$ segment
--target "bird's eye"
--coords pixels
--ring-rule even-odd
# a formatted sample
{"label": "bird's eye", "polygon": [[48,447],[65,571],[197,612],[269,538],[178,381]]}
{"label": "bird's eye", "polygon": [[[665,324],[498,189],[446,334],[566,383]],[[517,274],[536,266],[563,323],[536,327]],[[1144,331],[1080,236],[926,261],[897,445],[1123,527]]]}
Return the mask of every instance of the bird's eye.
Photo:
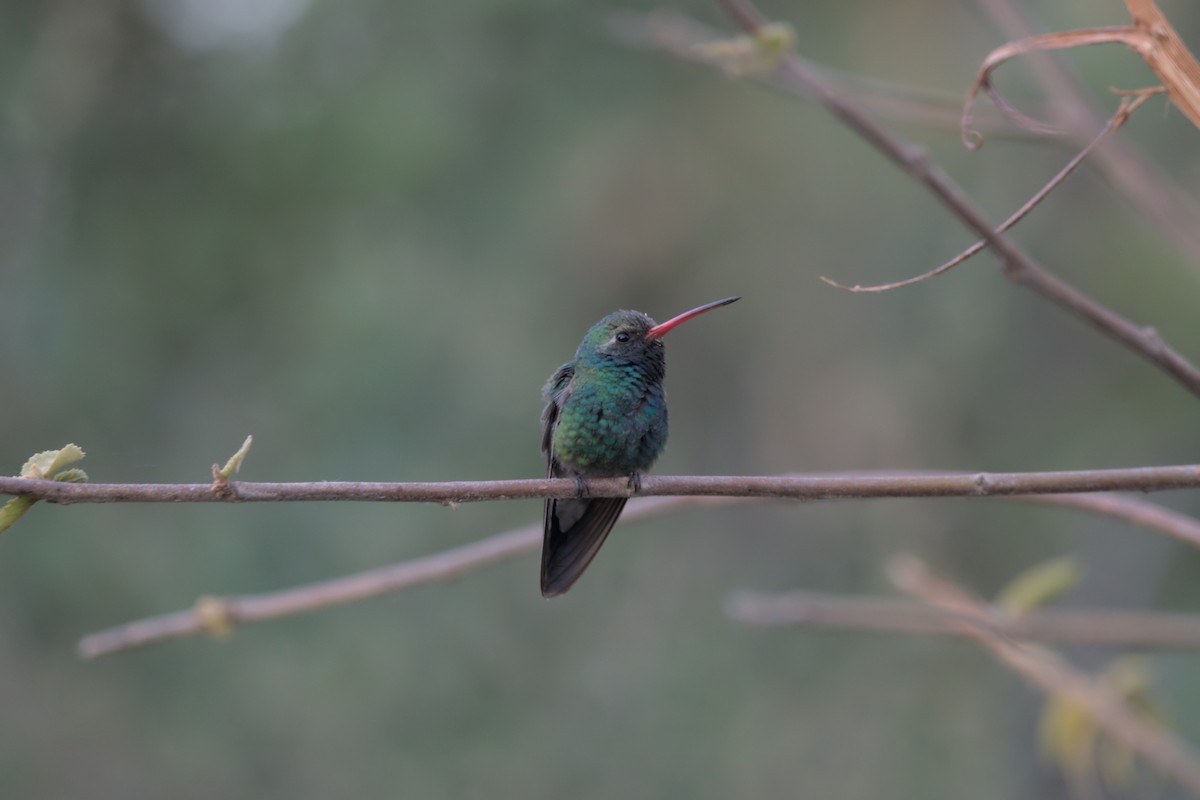
{"label": "bird's eye", "polygon": [[628,342],[630,339],[630,334],[626,332],[621,332],[616,334],[615,339],[617,342],[624,343]]}

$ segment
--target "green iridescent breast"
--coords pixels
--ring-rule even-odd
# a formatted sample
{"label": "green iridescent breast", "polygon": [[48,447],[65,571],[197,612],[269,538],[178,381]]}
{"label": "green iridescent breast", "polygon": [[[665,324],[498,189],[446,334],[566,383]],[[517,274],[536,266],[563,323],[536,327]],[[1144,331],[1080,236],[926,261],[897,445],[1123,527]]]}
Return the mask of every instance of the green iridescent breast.
{"label": "green iridescent breast", "polygon": [[661,383],[651,378],[636,363],[601,367],[577,365],[552,441],[553,454],[564,467],[589,476],[619,476],[647,470],[664,449],[668,431],[667,409]]}

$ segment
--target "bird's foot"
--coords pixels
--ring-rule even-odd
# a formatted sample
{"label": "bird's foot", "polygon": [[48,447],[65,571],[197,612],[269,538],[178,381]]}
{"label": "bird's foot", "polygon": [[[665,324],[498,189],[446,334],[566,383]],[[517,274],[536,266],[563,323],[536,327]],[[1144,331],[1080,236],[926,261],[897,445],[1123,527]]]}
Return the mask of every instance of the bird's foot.
{"label": "bird's foot", "polygon": [[587,496],[589,492],[589,488],[586,479],[580,475],[575,475],[576,489],[576,494],[578,498],[583,498]]}
{"label": "bird's foot", "polygon": [[631,472],[628,477],[628,486],[633,494],[637,494],[641,492],[642,488],[642,475],[638,472]]}

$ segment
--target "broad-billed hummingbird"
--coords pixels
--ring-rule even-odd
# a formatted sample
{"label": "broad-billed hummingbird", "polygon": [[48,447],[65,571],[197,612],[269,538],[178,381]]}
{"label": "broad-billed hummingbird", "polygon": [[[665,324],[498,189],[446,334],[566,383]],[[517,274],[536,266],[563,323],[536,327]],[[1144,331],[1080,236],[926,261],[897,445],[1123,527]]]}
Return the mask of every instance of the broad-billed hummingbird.
{"label": "broad-billed hummingbird", "polygon": [[704,304],[658,325],[647,315],[636,311],[613,311],[590,329],[577,350],[574,359],[556,370],[544,388],[542,451],[546,454],[548,477],[575,477],[580,498],[546,500],[544,510],[544,535],[541,566],[541,593],[548,598],[566,592],[591,563],[619,516],[628,498],[584,498],[587,478],[628,476],[632,488],[638,488],[641,474],[649,469],[664,449],[668,435],[668,415],[662,383],[665,373],[663,336],[678,325],[712,309],[735,302],[739,296]]}

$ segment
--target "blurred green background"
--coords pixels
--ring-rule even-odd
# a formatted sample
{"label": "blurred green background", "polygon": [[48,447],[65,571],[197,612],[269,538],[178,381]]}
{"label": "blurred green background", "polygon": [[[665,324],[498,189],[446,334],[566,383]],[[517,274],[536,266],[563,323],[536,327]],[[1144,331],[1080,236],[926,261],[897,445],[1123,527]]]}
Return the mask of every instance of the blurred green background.
{"label": "blurred green background", "polygon": [[[675,333],[669,345],[672,441],[656,472],[710,474],[903,468],[1070,469],[1195,462],[1196,400],[1162,374],[1003,278],[986,256],[934,282],[882,296],[853,296],[821,285],[818,275],[862,283],[906,278],[952,256],[972,239],[919,188],[817,109],[665,56],[623,48],[604,32],[613,5],[530,0],[399,3],[376,0],[7,0],[0,15],[0,472],[15,474],[29,453],[75,441],[90,453],[83,465],[95,481],[200,482],[252,432],[245,480],[427,480],[540,477],[539,388],[596,319],[619,307],[663,318],[719,296],[743,294],[742,303]],[[1059,798],[1065,786],[1032,741],[1041,699],[968,643],[736,627],[721,612],[732,589],[889,592],[881,568],[889,555],[911,550],[985,595],[1042,558],[1078,551],[1089,575],[1069,604],[1191,610],[1200,602],[1200,554],[1113,521],[989,501],[784,504],[689,512],[620,528],[574,592],[551,603],[538,596],[535,553],[451,583],[238,631],[229,641],[190,640],[87,664],[74,655],[78,636],[123,620],[189,606],[198,595],[268,591],[418,556],[541,519],[538,502],[436,507],[376,504],[40,506],[0,540],[0,798],[646,797]],[[1128,200],[1085,169],[1031,216],[1016,237],[1052,269],[1197,358],[1198,267]],[[799,52],[833,68],[961,96],[983,56],[1007,37],[972,1],[772,3],[766,11],[796,25]],[[925,144],[996,220],[1015,208],[1068,158],[1061,144],[998,137],[970,155],[952,130],[891,122],[902,135]],[[1157,100],[1122,133],[1193,197],[1200,183],[1196,130]],[[1156,657],[1158,695],[1179,732],[1200,740],[1200,685],[1193,656]],[[1104,115],[1114,105],[1105,88],[1145,86],[1153,76],[1121,47],[1068,57]],[[1124,23],[1122,4],[1073,1],[1035,9],[1044,30]],[[1200,43],[1200,8],[1180,0],[1163,5],[1187,39]],[[1042,99],[1024,66],[1002,76],[1013,97]],[[715,26],[725,22],[706,2],[675,7]],[[1097,668],[1113,654],[1088,650],[1071,656]],[[1161,500],[1200,513],[1192,493]]]}

